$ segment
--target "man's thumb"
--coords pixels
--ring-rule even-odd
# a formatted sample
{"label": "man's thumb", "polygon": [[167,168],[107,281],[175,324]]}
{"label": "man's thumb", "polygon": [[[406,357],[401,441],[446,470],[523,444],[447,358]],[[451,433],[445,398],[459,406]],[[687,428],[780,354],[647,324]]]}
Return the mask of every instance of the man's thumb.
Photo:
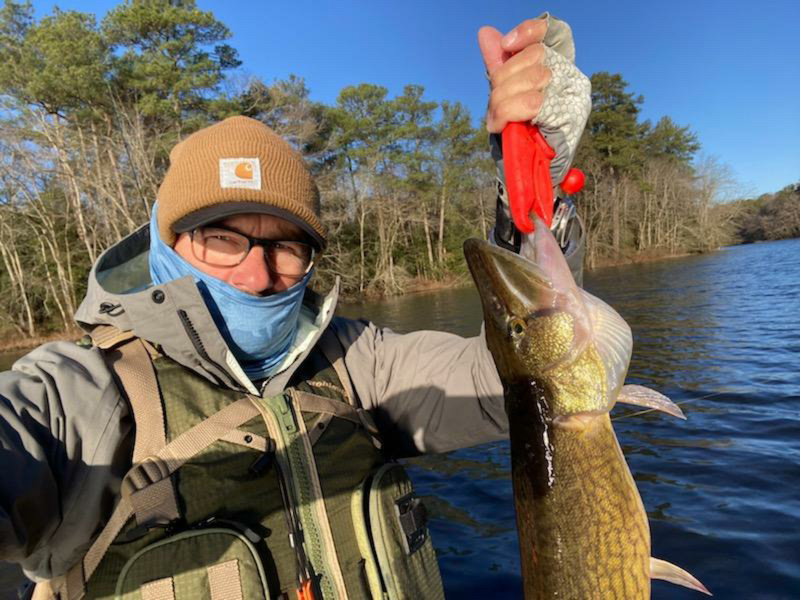
{"label": "man's thumb", "polygon": [[478,32],[478,42],[487,72],[490,75],[509,58],[510,55],[502,49],[501,44],[502,34],[496,28],[489,26],[483,26]]}

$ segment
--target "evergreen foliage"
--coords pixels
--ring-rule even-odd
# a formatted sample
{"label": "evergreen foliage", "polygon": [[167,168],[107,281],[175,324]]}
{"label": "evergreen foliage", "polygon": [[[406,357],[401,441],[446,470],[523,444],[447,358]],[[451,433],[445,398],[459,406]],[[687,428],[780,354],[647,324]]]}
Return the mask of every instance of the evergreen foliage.
{"label": "evergreen foliage", "polygon": [[[146,222],[173,145],[190,132],[228,115],[244,114],[266,122],[305,155],[316,174],[323,196],[324,220],[331,231],[331,243],[317,271],[321,288],[340,276],[347,295],[397,294],[434,281],[468,280],[460,248],[466,236],[487,236],[495,209],[494,167],[488,155],[485,130],[460,103],[427,100],[423,86],[409,84],[394,98],[381,86],[365,83],[343,87],[333,107],[314,102],[302,77],[266,83],[254,77],[234,90],[231,76],[240,64],[236,50],[226,43],[231,32],[209,12],[198,9],[193,0],[127,0],[99,20],[89,13],[57,10],[36,22],[30,2],[5,1],[0,12],[0,284],[5,292],[0,299],[0,334],[29,336],[69,328],[90,268],[102,250]],[[694,133],[665,116],[654,125],[638,120],[643,98],[632,92],[620,74],[598,73],[592,76],[594,107],[575,163],[587,173],[587,187],[575,198],[588,233],[588,266],[649,255],[705,251],[737,240],[737,231],[748,241],[800,234],[798,186],[755,200],[721,204],[717,202],[731,178],[715,161],[698,159],[700,145]]]}

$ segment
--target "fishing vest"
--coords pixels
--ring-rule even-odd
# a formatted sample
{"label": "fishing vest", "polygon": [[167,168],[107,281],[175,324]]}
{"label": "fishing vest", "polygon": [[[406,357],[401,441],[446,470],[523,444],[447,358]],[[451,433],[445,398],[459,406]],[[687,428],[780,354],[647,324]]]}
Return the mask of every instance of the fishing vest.
{"label": "fishing vest", "polygon": [[60,579],[36,588],[33,598],[54,596],[62,600],[108,598],[135,600],[363,599],[444,599],[438,566],[427,526],[427,514],[401,464],[385,459],[377,431],[368,412],[361,409],[344,366],[341,343],[329,327],[280,396],[260,397],[218,386],[163,355],[146,342],[111,327],[101,327],[92,332],[92,342],[101,349],[129,403],[136,427],[132,467],[123,479],[120,496],[111,517],[82,560]]}

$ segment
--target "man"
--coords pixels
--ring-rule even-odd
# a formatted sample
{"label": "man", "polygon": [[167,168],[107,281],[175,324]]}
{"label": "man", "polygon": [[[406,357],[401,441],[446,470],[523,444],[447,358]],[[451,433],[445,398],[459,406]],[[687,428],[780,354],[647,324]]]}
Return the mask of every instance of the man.
{"label": "man", "polygon": [[[190,135],[174,148],[150,223],[105,252],[92,269],[89,290],[75,318],[92,336],[82,344],[57,342],[37,348],[0,377],[0,559],[19,562],[31,578],[51,583],[36,587],[39,597],[77,598],[137,594],[144,598],[207,597],[443,597],[442,587],[426,525],[426,512],[394,457],[449,450],[503,438],[507,430],[501,385],[484,342],[434,331],[398,335],[367,322],[335,318],[336,287],[322,298],[306,289],[326,240],[316,187],[300,156],[261,122],[236,116]],[[497,134],[508,121],[538,119],[557,153],[552,175],[559,182],[568,168],[588,112],[588,83],[573,65],[571,34],[563,23],[546,15],[521,24],[504,37],[491,27],[480,30],[478,39],[492,86],[486,127]],[[509,244],[507,216],[501,205],[496,239]]]}

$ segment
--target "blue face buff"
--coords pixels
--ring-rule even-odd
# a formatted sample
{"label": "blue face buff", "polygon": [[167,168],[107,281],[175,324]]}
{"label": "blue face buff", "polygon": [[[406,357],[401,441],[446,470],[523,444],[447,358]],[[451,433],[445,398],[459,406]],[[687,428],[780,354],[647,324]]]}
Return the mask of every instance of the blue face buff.
{"label": "blue face buff", "polygon": [[156,215],[157,206],[154,205],[151,219],[149,265],[152,282],[157,285],[188,275],[193,277],[217,326],[226,342],[250,379],[254,381],[272,375],[287,355],[296,336],[299,314],[304,293],[313,271],[288,289],[268,296],[254,296],[239,290],[231,285],[202,272],[187,262],[161,240],[158,230]]}

